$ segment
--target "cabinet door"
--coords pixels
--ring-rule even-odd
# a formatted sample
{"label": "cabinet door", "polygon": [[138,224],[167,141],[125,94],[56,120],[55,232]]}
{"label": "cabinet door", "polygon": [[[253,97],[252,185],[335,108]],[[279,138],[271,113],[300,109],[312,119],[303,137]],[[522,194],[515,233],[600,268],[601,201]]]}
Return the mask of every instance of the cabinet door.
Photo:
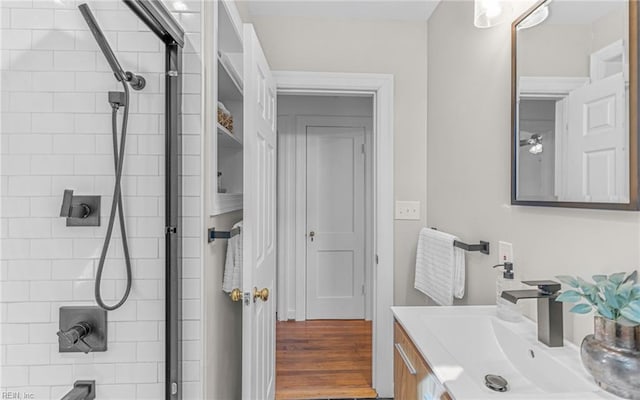
{"label": "cabinet door", "polygon": [[417,371],[409,358],[405,349],[401,343],[395,342],[394,361],[394,398],[398,400],[414,400],[418,399],[417,389],[418,385]]}
{"label": "cabinet door", "polygon": [[395,400],[422,400],[423,391],[428,389],[428,393],[443,393],[439,396],[439,400],[452,400],[448,393],[443,390],[432,390],[435,389],[441,389],[442,386],[433,375],[431,383],[437,385],[433,389],[426,385],[427,378],[434,374],[409,337],[397,322],[394,325],[394,343],[395,347],[394,358],[394,390]]}

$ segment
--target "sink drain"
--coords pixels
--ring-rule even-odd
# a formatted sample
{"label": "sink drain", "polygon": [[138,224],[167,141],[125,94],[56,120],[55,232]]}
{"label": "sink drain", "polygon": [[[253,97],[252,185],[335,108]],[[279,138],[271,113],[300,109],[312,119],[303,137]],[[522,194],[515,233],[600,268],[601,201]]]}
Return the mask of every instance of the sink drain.
{"label": "sink drain", "polygon": [[499,392],[506,392],[508,389],[508,384],[507,380],[502,377],[498,375],[489,374],[485,376],[485,385],[492,390]]}

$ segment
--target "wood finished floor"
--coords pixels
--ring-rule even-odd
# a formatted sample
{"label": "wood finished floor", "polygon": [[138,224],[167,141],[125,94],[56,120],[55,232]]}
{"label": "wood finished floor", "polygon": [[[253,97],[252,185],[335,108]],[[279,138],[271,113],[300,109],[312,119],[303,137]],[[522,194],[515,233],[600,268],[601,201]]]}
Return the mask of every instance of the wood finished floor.
{"label": "wood finished floor", "polygon": [[307,399],[348,399],[376,398],[376,393],[372,388],[371,354],[372,350],[372,328],[371,321],[357,320],[316,320],[300,322],[278,322],[276,328],[276,400]]}

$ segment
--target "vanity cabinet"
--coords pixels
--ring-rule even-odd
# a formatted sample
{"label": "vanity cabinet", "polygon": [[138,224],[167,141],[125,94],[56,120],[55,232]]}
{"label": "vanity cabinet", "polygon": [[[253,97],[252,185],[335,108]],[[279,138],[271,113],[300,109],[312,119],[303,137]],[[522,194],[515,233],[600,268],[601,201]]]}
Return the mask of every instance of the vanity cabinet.
{"label": "vanity cabinet", "polygon": [[[424,390],[425,382],[429,375],[433,375],[432,371],[400,324],[397,322],[394,323],[394,398],[397,400],[410,400],[423,399],[421,391]],[[439,400],[452,400],[449,394],[445,392],[439,398]],[[434,382],[437,382],[434,375]]]}

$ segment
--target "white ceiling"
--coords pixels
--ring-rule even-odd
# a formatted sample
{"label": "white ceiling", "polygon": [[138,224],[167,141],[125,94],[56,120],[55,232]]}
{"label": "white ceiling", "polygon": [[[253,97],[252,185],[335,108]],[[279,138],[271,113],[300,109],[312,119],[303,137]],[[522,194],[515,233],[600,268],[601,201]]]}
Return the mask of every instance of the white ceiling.
{"label": "white ceiling", "polygon": [[440,0],[366,0],[355,1],[333,0],[292,0],[284,1],[262,0],[250,0],[246,2],[251,16],[293,16],[364,19],[375,20],[403,20],[424,21],[428,20],[438,4]]}

